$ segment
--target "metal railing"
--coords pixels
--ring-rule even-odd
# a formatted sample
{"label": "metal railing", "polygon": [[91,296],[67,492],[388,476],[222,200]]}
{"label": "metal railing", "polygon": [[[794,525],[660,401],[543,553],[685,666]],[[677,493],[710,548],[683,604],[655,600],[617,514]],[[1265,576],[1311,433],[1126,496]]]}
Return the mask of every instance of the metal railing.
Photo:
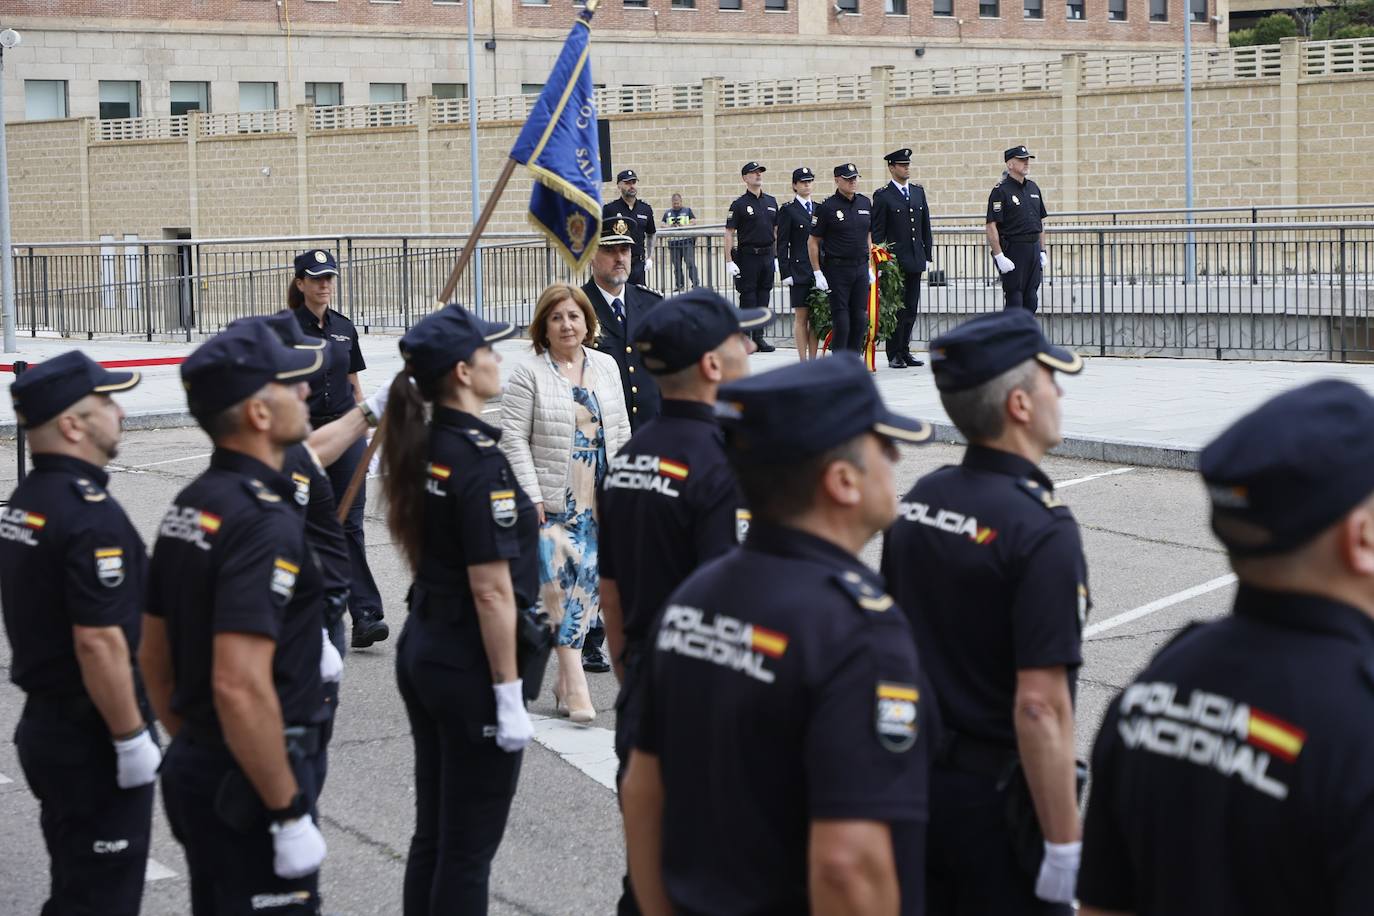
{"label": "metal railing", "polygon": [[[1347,203],[1341,204],[1267,205],[1233,205],[1210,207],[1129,209],[1055,212],[1050,220],[1057,226],[1093,224],[1128,225],[1134,226],[1179,223],[1188,221],[1190,212],[1193,222],[1201,224],[1250,224],[1282,222],[1322,222],[1374,220],[1374,203]],[[932,223],[985,225],[986,214],[980,212],[960,214],[932,214]]]}
{"label": "metal railing", "polygon": [[[1088,353],[1374,361],[1374,220],[1238,224],[1078,225],[1049,229],[1050,265],[1041,288],[1039,317],[1053,340]],[[22,244],[15,247],[18,323],[22,333],[193,340],[245,315],[270,313],[283,307],[294,254],[313,245],[336,251],[342,268],[335,304],[366,333],[403,330],[428,312],[465,238],[439,235],[380,235],[63,244]],[[1002,308],[1002,291],[980,228],[940,227],[935,230],[935,273],[925,278],[916,339],[927,340],[972,315]],[[542,240],[500,234],[483,240],[483,298],[488,316],[527,325],[540,292],[551,282],[585,283],[586,276],[574,276]],[[675,280],[670,241],[690,241],[699,284],[737,298],[725,274],[720,230],[698,229],[685,232],[659,231],[650,283],[669,292],[690,279]],[[784,339],[792,334],[786,289],[774,289],[774,306],[783,316],[770,333]],[[473,275],[467,274],[454,298],[474,302]]]}

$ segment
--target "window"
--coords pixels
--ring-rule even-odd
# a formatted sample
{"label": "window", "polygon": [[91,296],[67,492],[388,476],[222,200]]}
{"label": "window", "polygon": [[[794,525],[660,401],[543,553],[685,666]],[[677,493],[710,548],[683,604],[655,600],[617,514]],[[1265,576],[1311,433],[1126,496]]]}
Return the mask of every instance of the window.
{"label": "window", "polygon": [[933,15],[938,16],[953,16],[953,0],[933,0]]}
{"label": "window", "polygon": [[432,97],[440,99],[467,99],[467,85],[464,83],[434,83],[432,86]]}
{"label": "window", "polygon": [[549,6],[549,0],[521,0],[521,4],[527,6]]}
{"label": "window", "polygon": [[205,112],[209,111],[209,84],[205,82],[194,82],[172,81],[170,85],[171,98],[170,107],[170,113],[174,116],[182,116],[191,110]]}
{"label": "window", "polygon": [[695,0],[671,0],[671,9],[683,9],[692,10],[696,9],[696,4]]}
{"label": "window", "polygon": [[527,95],[537,95],[543,92],[544,87],[544,83],[521,83],[521,93]]}
{"label": "window", "polygon": [[1206,23],[1208,20],[1207,0],[1189,0],[1189,4],[1191,15],[1191,21],[1195,23]]}
{"label": "window", "polygon": [[907,0],[885,0],[885,14],[903,16],[907,15]]}
{"label": "window", "polygon": [[25,118],[29,120],[37,120],[63,118],[67,117],[67,82],[60,80],[25,80]]}
{"label": "window", "polygon": [[1168,22],[1168,15],[1167,0],[1150,0],[1150,9],[1149,18],[1151,22]]}
{"label": "window", "polygon": [[343,104],[342,83],[334,82],[306,82],[305,87],[306,104],[316,107],[324,107],[339,106]]}
{"label": "window", "polygon": [[369,88],[370,104],[381,104],[405,101],[405,83],[370,83]]}
{"label": "window", "polygon": [[788,3],[787,0],[765,0],[765,11],[786,11],[788,7]]}
{"label": "window", "polygon": [[1023,0],[1023,19],[1043,19],[1043,0]]}
{"label": "window", "polygon": [[722,10],[732,10],[737,11],[742,9],[742,0],[719,0],[719,8]]}
{"label": "window", "polygon": [[1108,0],[1108,19],[1111,21],[1127,21],[1127,0]]}
{"label": "window", "polygon": [[277,84],[273,82],[239,82],[239,111],[269,111],[277,108]]}
{"label": "window", "polygon": [[996,18],[1000,17],[1000,10],[998,0],[980,0],[979,5],[979,14],[980,18]]}
{"label": "window", "polygon": [[135,118],[140,116],[139,85],[138,81],[112,81],[100,80],[99,85],[99,115],[101,119]]}
{"label": "window", "polygon": [[1080,21],[1085,18],[1084,11],[1084,4],[1083,0],[1067,0],[1066,11],[1066,19],[1073,21]]}
{"label": "window", "polygon": [[647,8],[647,0],[622,0],[624,8]]}
{"label": "window", "polygon": [[859,14],[859,0],[837,0],[835,5],[840,13],[856,15]]}

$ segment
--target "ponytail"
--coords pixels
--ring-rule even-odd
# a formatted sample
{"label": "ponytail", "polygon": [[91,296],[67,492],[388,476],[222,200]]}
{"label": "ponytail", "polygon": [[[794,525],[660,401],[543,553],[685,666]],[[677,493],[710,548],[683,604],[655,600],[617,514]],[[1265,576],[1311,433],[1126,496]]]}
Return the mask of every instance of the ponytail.
{"label": "ponytail", "polygon": [[433,401],[437,395],[437,384],[412,382],[408,365],[398,373],[391,384],[385,415],[385,434],[382,444],[381,470],[384,494],[388,505],[387,524],[394,540],[400,547],[413,571],[418,569],[423,545],[423,520],[429,436],[425,401]]}
{"label": "ponytail", "polygon": [[299,289],[296,283],[296,279],[294,277],[289,283],[287,290],[287,305],[289,309],[296,310],[305,305],[304,293]]}

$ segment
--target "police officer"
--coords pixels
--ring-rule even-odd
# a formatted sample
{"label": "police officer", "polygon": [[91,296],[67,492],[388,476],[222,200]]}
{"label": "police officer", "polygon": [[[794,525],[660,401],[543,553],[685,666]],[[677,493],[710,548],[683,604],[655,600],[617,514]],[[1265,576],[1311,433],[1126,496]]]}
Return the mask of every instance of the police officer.
{"label": "police officer", "polygon": [[[295,258],[295,277],[288,291],[288,302],[306,335],[326,341],[323,366],[310,380],[309,404],[312,427],[319,429],[354,409],[364,398],[357,374],[367,367],[360,348],[358,331],[351,321],[331,305],[339,270],[332,252],[312,249]],[[389,636],[389,628],[383,621],[382,602],[366,557],[364,523],[366,485],[364,480],[344,522],[352,571],[348,608],[353,620],[352,647],[365,648]],[[366,449],[366,441],[359,439],[327,470],[336,500],[341,500]]]}
{"label": "police officer", "polygon": [[905,148],[891,152],[884,157],[891,177],[889,183],[876,190],[873,196],[872,237],[876,244],[889,244],[904,277],[903,308],[898,312],[896,329],[885,343],[890,368],[918,367],[925,364],[910,353],[910,339],[916,320],[920,300],[922,272],[932,268],[933,248],[930,214],[924,190],[920,184],[910,181],[911,149]]}
{"label": "police officer", "polygon": [[868,332],[868,301],[871,285],[875,280],[870,264],[872,241],[870,230],[872,205],[868,198],[857,192],[859,172],[855,163],[846,163],[834,167],[836,192],[818,207],[808,246],[808,250],[815,286],[830,293],[832,328],[831,352],[862,351]]}
{"label": "police officer", "polygon": [[1374,734],[1366,727],[1374,708],[1374,399],[1350,383],[1328,379],[1281,394],[1239,420],[1202,451],[1198,465],[1210,496],[1212,529],[1225,548],[1239,583],[1232,616],[1184,629],[1109,706],[1093,754],[1093,788],[1085,822],[1082,871],[1077,888],[1085,916],[1119,912],[1176,916],[1229,913],[1265,916],[1307,913],[1353,916],[1369,912],[1374,893]]}
{"label": "police officer", "polygon": [[295,506],[295,485],[281,471],[285,448],[304,440],[309,431],[306,379],[321,367],[322,351],[287,349],[265,323],[255,322],[219,334],[191,353],[180,369],[191,413],[216,445],[208,469],[178,495],[161,522],[151,564],[140,661],[154,707],[173,738],[162,768],[163,795],[173,833],[185,848],[194,914],[246,913],[263,909],[267,900],[281,913],[318,913],[318,872],[326,845],[313,817],[320,776],[321,723],[328,719],[321,681],[323,582],[318,559],[306,541],[304,519]]}
{"label": "police officer", "polygon": [[[686,289],[699,287],[700,283],[695,257],[696,238],[690,234],[671,237],[668,243],[673,271],[674,292],[680,292]],[[681,193],[674,193],[671,198],[672,207],[664,213],[662,220],[665,225],[675,229],[686,229],[691,227],[696,219],[694,212],[690,207],[684,207]]]}
{"label": "police officer", "polygon": [[638,177],[634,170],[628,169],[620,172],[617,177],[617,186],[621,196],[603,205],[602,221],[618,217],[628,220],[631,229],[630,234],[633,240],[633,253],[629,282],[638,285],[646,285],[648,275],[653,269],[652,259],[653,237],[657,232],[652,207],[638,198]]}
{"label": "police officer", "polygon": [[[762,190],[763,175],[767,169],[755,160],[742,165],[741,176],[747,191],[731,203],[725,223],[724,243],[727,257],[726,273],[735,280],[739,308],[748,309],[768,306],[775,275],[776,261],[776,229],[778,217],[778,201]],[[776,348],[764,339],[761,329],[752,333],[758,352],[773,352]]]}
{"label": "police officer", "polygon": [[[491,344],[514,333],[514,325],[484,321],[451,304],[419,321],[399,342],[405,366],[393,383],[382,459],[390,529],[415,575],[408,597],[410,612],[397,647],[397,676],[415,744],[416,822],[405,873],[404,912],[407,916],[487,913],[489,867],[500,843],[520,769],[523,748],[533,735],[517,663],[517,617],[535,604],[538,593],[538,515],[497,444],[502,432],[481,419],[483,405],[501,391],[499,361]],[[426,422],[426,404],[432,404],[432,419]]]}
{"label": "police officer", "polygon": [[1006,169],[1003,177],[989,195],[985,230],[996,267],[1000,274],[1004,293],[1004,308],[1022,307],[1033,313],[1038,310],[1038,294],[1043,270],[1049,265],[1042,222],[1047,215],[1040,188],[1028,175],[1032,154],[1022,145],[1004,150]]}
{"label": "police officer", "polygon": [[126,916],[139,913],[149,845],[155,780],[161,754],[131,658],[139,642],[146,559],[144,545],[121,507],[106,490],[108,478],[103,468],[117,453],[124,413],[110,395],[136,386],[139,373],[107,371],[78,351],[69,351],[22,373],[11,387],[16,417],[29,438],[34,468],[0,510],[0,603],[11,650],[10,678],[27,696],[14,739],[23,773],[41,806],[41,824],[50,859],[51,886],[43,914],[99,913]]}
{"label": "police officer", "polygon": [[645,666],[641,717],[622,791],[633,888],[644,913],[884,913],[924,911],[920,869],[926,805],[928,705],[908,624],[876,576],[856,556],[863,543],[893,520],[895,442],[920,442],[931,435],[927,424],[888,412],[861,361],[845,353],[837,358],[800,363],[720,387],[718,406],[729,455],[754,518],[745,545],[697,571],[667,598]]}
{"label": "police officer", "polygon": [[792,177],[794,199],[783,205],[779,213],[776,244],[778,268],[784,285],[789,291],[790,303],[794,313],[794,336],[799,359],[803,361],[815,358],[818,346],[815,335],[810,332],[807,298],[813,286],[812,272],[808,250],[808,242],[815,219],[815,205],[811,198],[815,175],[810,168],[804,166],[793,170]]}
{"label": "police officer", "polygon": [[1086,567],[1076,521],[1038,465],[1048,450],[1060,441],[1057,372],[1078,373],[1083,363],[1075,354],[1048,345],[1030,313],[1015,309],[973,319],[931,342],[932,367],[945,411],[970,444],[960,465],[943,467],[920,479],[899,505],[897,521],[885,537],[881,567],[896,600],[909,617],[939,703],[945,735],[931,778],[931,813],[927,873],[930,910],[937,914],[1069,914],[1078,857],[1079,826],[1075,784],[1073,697],[1088,597]]}

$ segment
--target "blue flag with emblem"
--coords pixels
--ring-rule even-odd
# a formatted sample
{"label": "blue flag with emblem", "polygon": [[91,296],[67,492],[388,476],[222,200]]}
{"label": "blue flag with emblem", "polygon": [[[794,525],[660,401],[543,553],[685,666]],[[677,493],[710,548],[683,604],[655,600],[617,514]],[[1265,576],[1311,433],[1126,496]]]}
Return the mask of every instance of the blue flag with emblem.
{"label": "blue flag with emblem", "polygon": [[581,270],[596,249],[601,219],[600,189],[601,177],[597,123],[590,62],[590,21],[596,3],[588,2],[572,29],[540,95],[509,156],[530,169],[537,181],[533,189],[528,219],[546,236],[573,270]]}

